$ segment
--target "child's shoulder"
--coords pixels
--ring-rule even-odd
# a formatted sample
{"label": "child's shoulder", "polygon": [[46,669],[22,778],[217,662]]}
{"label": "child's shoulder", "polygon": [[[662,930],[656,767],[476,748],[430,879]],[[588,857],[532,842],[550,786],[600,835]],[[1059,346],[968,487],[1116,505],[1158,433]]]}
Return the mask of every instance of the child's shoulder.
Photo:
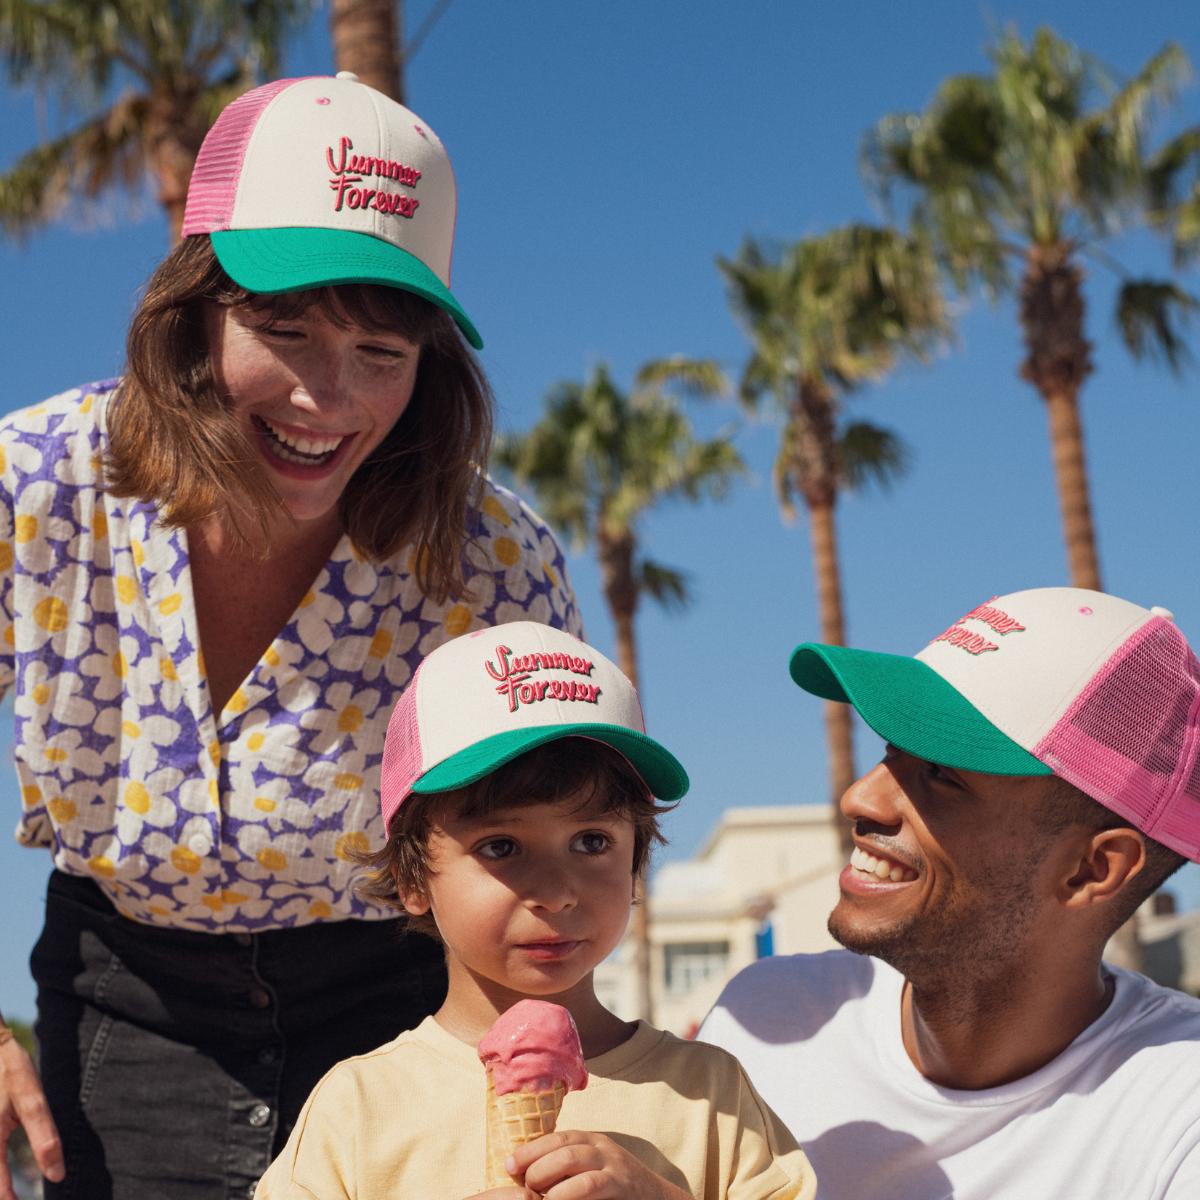
{"label": "child's shoulder", "polygon": [[708,1043],[682,1038],[668,1031],[659,1029],[643,1021],[629,1040],[615,1050],[588,1065],[593,1074],[603,1074],[605,1068],[611,1066],[613,1074],[631,1079],[675,1078],[683,1076],[690,1078],[710,1080],[718,1084],[735,1081],[736,1077],[744,1075],[741,1065],[735,1056],[722,1048]]}

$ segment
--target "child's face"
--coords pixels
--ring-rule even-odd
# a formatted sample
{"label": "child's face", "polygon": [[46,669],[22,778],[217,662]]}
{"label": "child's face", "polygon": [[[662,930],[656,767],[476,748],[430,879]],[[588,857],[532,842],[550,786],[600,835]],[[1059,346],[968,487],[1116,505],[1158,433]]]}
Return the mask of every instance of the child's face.
{"label": "child's face", "polygon": [[523,995],[550,997],[564,993],[585,978],[621,940],[628,922],[633,888],[634,826],[628,816],[602,812],[594,801],[581,808],[577,796],[560,802],[501,809],[479,818],[465,819],[450,811],[435,818],[428,842],[429,875],[424,894],[405,896],[405,908],[414,915],[431,911],[446,947],[452,990],[456,976],[468,976],[490,992],[489,984]]}

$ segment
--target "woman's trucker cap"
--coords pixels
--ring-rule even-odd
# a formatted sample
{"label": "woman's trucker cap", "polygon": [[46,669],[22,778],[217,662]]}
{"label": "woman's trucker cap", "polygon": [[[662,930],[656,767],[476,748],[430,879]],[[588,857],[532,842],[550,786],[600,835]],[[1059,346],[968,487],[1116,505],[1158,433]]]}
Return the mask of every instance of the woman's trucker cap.
{"label": "woman's trucker cap", "polygon": [[450,161],[437,135],[411,111],[344,71],[335,77],[309,77],[271,82],[240,96],[221,112],[199,151],[190,182],[182,236],[209,235],[215,255],[230,278],[251,292],[271,294],[344,283],[375,283],[411,291],[450,313],[472,346],[482,348],[481,337],[449,289],[456,210],[456,184]]}
{"label": "woman's trucker cap", "polygon": [[1058,775],[1160,843],[1200,862],[1200,666],[1167,609],[1146,609],[1109,595],[1075,588],[1043,588],[993,598],[958,619],[913,658],[810,643],[799,645],[790,659],[790,672],[796,684],[818,697],[850,703],[877,734],[912,755],[950,767],[1001,775]]}
{"label": "woman's trucker cap", "polygon": [[690,786],[684,768],[672,754],[646,734],[638,695],[627,677],[605,656],[566,632],[536,622],[520,621],[482,629],[443,644],[424,659],[391,714],[386,734],[381,775],[381,801],[385,830],[402,803],[411,795],[444,792],[472,783],[532,748],[563,737],[583,737],[609,744],[629,761],[654,797],[669,801],[681,798]]}

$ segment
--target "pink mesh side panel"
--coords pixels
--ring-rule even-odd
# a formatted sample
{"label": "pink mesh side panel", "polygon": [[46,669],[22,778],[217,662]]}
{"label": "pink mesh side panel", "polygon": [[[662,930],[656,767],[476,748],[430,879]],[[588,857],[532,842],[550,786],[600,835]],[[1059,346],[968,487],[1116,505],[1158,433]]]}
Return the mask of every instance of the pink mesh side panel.
{"label": "pink mesh side panel", "polygon": [[1155,617],[1133,635],[1104,665],[1049,734],[1032,753],[1075,786],[1135,824],[1153,838],[1192,858],[1200,853],[1200,766],[1197,761],[1200,739],[1196,718],[1200,705],[1200,667],[1174,623]]}
{"label": "pink mesh side panel", "polygon": [[230,103],[222,112],[207,136],[197,157],[189,186],[182,236],[220,231],[229,227],[246,147],[262,113],[277,94],[300,80],[288,79],[274,82],[252,90]]}
{"label": "pink mesh side panel", "polygon": [[417,705],[421,668],[420,665],[394,708],[388,723],[381,769],[381,802],[385,831],[390,825],[391,819],[402,803],[409,795],[413,784],[425,770],[422,752]]}

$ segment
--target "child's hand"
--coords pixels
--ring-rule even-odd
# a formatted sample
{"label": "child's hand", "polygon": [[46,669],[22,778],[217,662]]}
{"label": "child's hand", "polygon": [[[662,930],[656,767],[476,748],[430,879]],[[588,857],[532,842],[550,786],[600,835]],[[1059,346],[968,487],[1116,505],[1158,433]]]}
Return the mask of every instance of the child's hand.
{"label": "child's hand", "polygon": [[656,1174],[606,1135],[579,1131],[561,1131],[543,1136],[517,1149],[507,1162],[516,1178],[524,1177],[527,1188],[549,1200],[692,1200],[691,1196]]}

